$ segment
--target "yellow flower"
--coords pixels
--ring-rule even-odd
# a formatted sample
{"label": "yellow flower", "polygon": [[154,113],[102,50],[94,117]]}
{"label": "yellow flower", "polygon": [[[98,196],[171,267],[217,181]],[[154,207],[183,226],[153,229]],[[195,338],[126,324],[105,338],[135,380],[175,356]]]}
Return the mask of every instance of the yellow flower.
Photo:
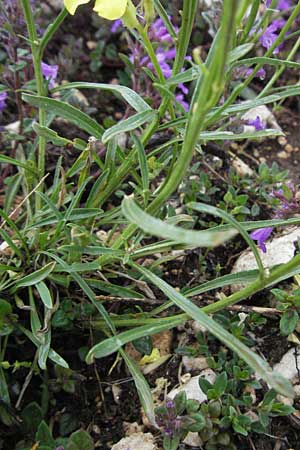
{"label": "yellow flower", "polygon": [[[106,19],[111,20],[115,20],[121,18],[125,13],[127,6],[128,0],[96,0],[95,2],[94,11],[98,13],[98,15]],[[70,14],[74,15],[78,6],[88,3],[91,0],[64,0],[65,9],[66,8]]]}

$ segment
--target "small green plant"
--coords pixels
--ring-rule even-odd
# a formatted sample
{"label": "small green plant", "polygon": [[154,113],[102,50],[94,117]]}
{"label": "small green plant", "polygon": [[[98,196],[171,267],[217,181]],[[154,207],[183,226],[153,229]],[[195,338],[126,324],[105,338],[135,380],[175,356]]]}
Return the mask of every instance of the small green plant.
{"label": "small green plant", "polygon": [[299,323],[300,301],[300,289],[297,288],[290,291],[291,292],[281,289],[272,289],[271,292],[274,296],[276,301],[276,308],[283,313],[282,314],[280,320],[280,331],[283,336],[286,336],[292,333],[296,328]]}

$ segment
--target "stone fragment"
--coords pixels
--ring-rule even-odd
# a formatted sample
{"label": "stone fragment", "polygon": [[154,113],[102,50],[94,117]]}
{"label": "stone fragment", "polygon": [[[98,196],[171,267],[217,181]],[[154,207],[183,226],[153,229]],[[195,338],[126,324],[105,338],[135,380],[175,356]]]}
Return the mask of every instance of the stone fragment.
{"label": "stone fragment", "polygon": [[214,371],[210,369],[204,369],[200,375],[193,377],[185,384],[173,390],[168,394],[168,398],[173,399],[179,392],[185,391],[188,399],[192,399],[197,400],[201,403],[207,400],[207,397],[201,389],[198,381],[200,377],[203,377],[211,383],[215,383],[216,375]]}
{"label": "stone fragment", "polygon": [[183,445],[184,444],[191,447],[201,448],[203,447],[201,447],[203,443],[199,435],[199,433],[195,432],[189,432],[183,441]]}
{"label": "stone fragment", "polygon": [[[274,371],[278,372],[280,375],[288,379],[288,380],[292,380],[294,377],[298,376],[298,371],[296,366],[300,367],[300,354],[298,354],[298,352],[296,357],[295,350],[295,348],[291,348],[282,358],[280,362],[278,363],[273,367]],[[296,358],[297,358],[297,365],[296,364]]]}
{"label": "stone fragment", "polygon": [[119,442],[112,446],[111,450],[129,450],[127,449],[134,450],[158,450],[158,448],[155,444],[153,435],[150,433],[144,433],[138,432],[140,433],[134,433],[130,436],[123,438]]}
{"label": "stone fragment", "polygon": [[[259,251],[263,264],[265,268],[270,268],[277,265],[289,262],[294,257],[295,251],[295,246],[294,244],[300,236],[300,227],[289,227],[285,229],[284,234],[275,237],[266,244],[267,253],[263,253],[260,249]],[[257,269],[257,264],[254,256],[251,250],[247,249],[240,256],[235,263],[233,268],[232,273]],[[231,290],[234,292],[246,286],[248,283],[238,284],[232,285]]]}
{"label": "stone fragment", "polygon": [[183,356],[182,361],[184,367],[187,372],[196,371],[194,370],[200,371],[204,369],[208,368],[208,365],[206,357],[201,356],[193,358],[194,357]]}

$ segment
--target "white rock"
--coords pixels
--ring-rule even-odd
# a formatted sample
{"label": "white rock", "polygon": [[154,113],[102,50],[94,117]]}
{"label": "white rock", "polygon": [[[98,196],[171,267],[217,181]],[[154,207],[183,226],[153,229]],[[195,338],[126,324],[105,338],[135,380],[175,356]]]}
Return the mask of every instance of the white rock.
{"label": "white rock", "polygon": [[203,443],[199,435],[199,433],[195,432],[189,432],[186,437],[183,441],[183,445],[184,444],[191,447],[201,447]]}
{"label": "white rock", "polygon": [[[265,268],[270,268],[276,265],[289,262],[294,256],[295,250],[294,244],[300,236],[300,227],[290,227],[285,229],[285,233],[279,236],[275,236],[273,239],[266,243],[266,253],[263,253],[259,248],[259,251],[263,264]],[[251,250],[248,249],[242,253],[235,263],[231,273],[236,273],[249,270],[257,269],[257,264],[254,256]],[[235,292],[243,287],[247,284],[232,285],[231,290]]]}
{"label": "white rock", "polygon": [[200,388],[198,380],[199,380],[200,376],[203,377],[211,383],[215,383],[216,375],[214,371],[210,369],[204,369],[199,376],[192,377],[187,383],[173,390],[168,394],[168,398],[174,399],[177,394],[185,390],[188,399],[193,399],[198,401],[201,403],[205,401],[207,397]]}
{"label": "white rock", "polygon": [[208,366],[207,359],[204,357],[198,357],[192,358],[194,357],[183,356],[182,361],[184,367],[186,371],[191,372],[189,371],[200,370],[198,371],[208,368]]}
{"label": "white rock", "polygon": [[4,129],[9,132],[16,134],[19,133],[20,127],[20,120],[13,122],[5,126]]}
{"label": "white rock", "polygon": [[150,433],[144,433],[138,432],[140,433],[135,433],[128,437],[122,439],[111,448],[111,450],[129,450],[127,449],[134,450],[158,450],[157,446],[154,443],[154,438],[152,434]]}
{"label": "white rock", "polygon": [[[296,365],[296,360],[295,349],[291,348],[282,358],[280,362],[278,363],[273,367],[274,371],[278,372],[280,375],[290,380],[292,380],[296,375],[297,377],[298,373]],[[297,359],[298,367],[300,367],[300,355],[297,354]]]}
{"label": "white rock", "polygon": [[[271,128],[276,129],[281,131],[281,128],[277,122],[275,117],[271,111],[264,105],[262,105],[257,107],[249,109],[241,118],[245,121],[250,121],[255,120],[259,115],[260,120],[265,124],[269,125]],[[254,127],[253,126],[245,125],[244,127],[246,132],[247,131],[252,131]]]}
{"label": "white rock", "polygon": [[232,162],[232,166],[237,174],[242,177],[245,176],[253,176],[254,172],[246,163],[239,158],[235,156]]}

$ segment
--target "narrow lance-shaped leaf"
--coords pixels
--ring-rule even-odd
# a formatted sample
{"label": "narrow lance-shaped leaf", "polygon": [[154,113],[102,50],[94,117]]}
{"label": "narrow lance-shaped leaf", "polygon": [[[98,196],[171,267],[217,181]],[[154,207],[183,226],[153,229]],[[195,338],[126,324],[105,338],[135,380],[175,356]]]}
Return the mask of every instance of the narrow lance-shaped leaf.
{"label": "narrow lance-shaped leaf", "polygon": [[175,242],[178,242],[192,245],[195,247],[214,247],[220,245],[238,233],[232,229],[225,233],[216,233],[208,231],[198,231],[188,230],[175,226],[169,224],[151,216],[140,208],[131,197],[125,197],[122,203],[122,210],[124,215],[130,222],[139,226],[142,230],[155,236],[171,239]]}
{"label": "narrow lance-shaped leaf", "polygon": [[115,136],[122,133],[134,130],[142,125],[147,122],[151,121],[155,116],[156,112],[152,110],[147,110],[149,111],[144,111],[136,114],[118,123],[105,131],[102,138],[102,142],[105,143],[107,142]]}
{"label": "narrow lance-shaped leaf", "polygon": [[294,393],[290,382],[277,373],[273,371],[266,361],[265,361],[251,350],[245,345],[226,330],[218,323],[208,316],[199,308],[189,300],[164,281],[145,268],[132,263],[133,266],[138,270],[149,280],[153,283],[177,306],[184,311],[191,317],[198,322],[233,351],[237,353],[254,371],[272,387],[282,394],[288,397],[293,397]]}
{"label": "narrow lance-shaped leaf", "polygon": [[60,86],[52,90],[52,92],[55,92],[70,89],[97,89],[109,91],[116,93],[122,96],[127,103],[131,105],[133,109],[134,109],[138,112],[146,111],[147,110],[151,110],[151,108],[136,92],[129,88],[125,86],[110,84],[97,83],[83,82],[75,82],[71,83],[67,83]]}
{"label": "narrow lance-shaped leaf", "polygon": [[76,125],[80,128],[87,132],[89,135],[99,139],[102,137],[104,129],[93,119],[85,113],[74,107],[68,104],[61,101],[45,97],[26,94],[22,94],[22,99],[29,104],[38,108],[43,108],[47,111],[52,112],[59,116],[68,120]]}
{"label": "narrow lance-shaped leaf", "polygon": [[40,282],[46,278],[53,270],[56,264],[55,262],[50,262],[40,269],[20,279],[16,282],[15,287],[16,289],[21,287],[32,286]]}

